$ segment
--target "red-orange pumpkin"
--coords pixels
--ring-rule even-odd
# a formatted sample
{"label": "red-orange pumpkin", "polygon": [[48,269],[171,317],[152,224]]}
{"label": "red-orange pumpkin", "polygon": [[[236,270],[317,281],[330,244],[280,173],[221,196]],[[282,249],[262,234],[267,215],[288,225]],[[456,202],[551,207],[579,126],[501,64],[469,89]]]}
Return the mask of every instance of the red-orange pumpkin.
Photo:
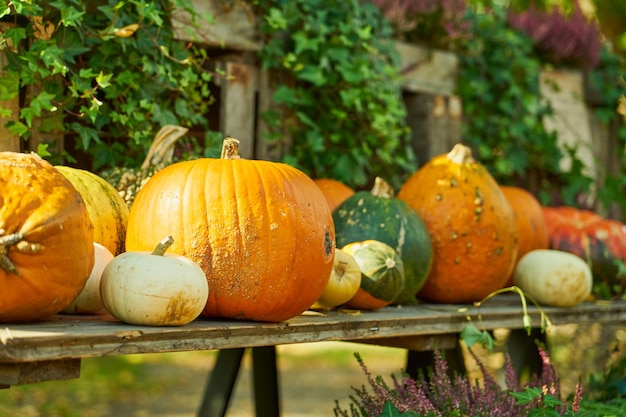
{"label": "red-orange pumpkin", "polygon": [[79,193],[69,181],[50,164],[36,155],[0,151],[0,289],[0,322],[25,322],[43,319],[59,312],[69,305],[84,288],[94,263],[93,228],[87,209]]}
{"label": "red-orange pumpkin", "polygon": [[398,196],[416,210],[423,220],[431,236],[434,257],[431,271],[426,282],[418,294],[418,298],[440,303],[469,303],[481,300],[492,292],[503,287],[514,268],[517,250],[517,235],[513,210],[499,186],[483,165],[474,160],[468,147],[458,144],[447,154],[440,155],[432,159],[413,174],[401,187]]}
{"label": "red-orange pumpkin", "polygon": [[626,289],[626,278],[619,273],[619,262],[626,262],[626,226],[621,222],[605,218],[589,210],[585,210],[567,206],[542,208],[546,220],[549,236],[549,244],[551,248],[561,250],[572,253],[584,259],[591,268],[594,282],[592,293],[598,298],[607,299],[621,296]]}
{"label": "red-orange pumpkin", "polygon": [[346,200],[354,194],[356,194],[354,190],[340,181],[328,178],[316,178],[314,181],[322,191],[331,211],[333,211]]}
{"label": "red-orange pumpkin", "polygon": [[237,141],[226,139],[222,159],[207,158],[176,163],[157,172],[138,193],[130,211],[126,239],[126,251],[148,250],[166,234],[175,238],[170,252],[189,257],[201,266],[207,276],[209,287],[209,297],[203,314],[207,316],[277,322],[291,318],[307,310],[322,294],[333,266],[335,234],[331,213],[322,192],[306,174],[288,165],[267,161],[243,160],[236,155]]}
{"label": "red-orange pumpkin", "polygon": [[[533,194],[522,188],[514,186],[501,186],[501,189],[513,209],[518,238],[518,248],[516,260],[516,265],[524,255],[533,250],[540,249],[547,249],[549,245],[547,225],[543,214],[541,204]],[[511,274],[507,283],[508,286],[513,285],[513,274]]]}

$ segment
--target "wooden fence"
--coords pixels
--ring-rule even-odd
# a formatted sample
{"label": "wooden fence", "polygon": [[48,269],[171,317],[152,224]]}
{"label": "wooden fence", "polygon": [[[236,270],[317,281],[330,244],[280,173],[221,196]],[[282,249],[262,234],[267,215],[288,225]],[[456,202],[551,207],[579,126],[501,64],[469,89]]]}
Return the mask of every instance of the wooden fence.
{"label": "wooden fence", "polygon": [[[218,113],[210,116],[212,130],[236,137],[241,141],[241,155],[246,158],[278,160],[290,145],[288,136],[282,141],[269,142],[263,139],[268,129],[260,115],[272,107],[272,81],[268,73],[260,69],[256,55],[262,45],[256,26],[256,22],[245,2],[222,2],[214,0],[194,0],[196,11],[201,14],[213,14],[213,23],[201,21],[196,30],[189,23],[190,17],[181,11],[174,14],[173,22],[178,39],[198,42],[207,48],[216,68],[225,73],[226,77],[215,79],[216,102],[212,109]],[[407,111],[407,121],[412,131],[412,145],[420,164],[439,154],[446,152],[456,143],[462,141],[463,104],[455,92],[458,75],[458,58],[452,53],[432,50],[402,43],[396,43],[401,59],[401,72],[403,79],[403,93]],[[561,142],[565,144],[577,143],[579,147],[579,158],[585,162],[589,173],[601,183],[606,172],[620,173],[619,157],[615,152],[617,141],[614,127],[602,125],[593,115],[594,101],[588,99],[583,74],[576,72],[545,72],[543,76],[543,92],[556,111],[554,118],[545,121],[548,128],[557,130]],[[6,131],[4,118],[0,124],[0,150],[24,150],[17,138]],[[1,105],[14,109],[14,115],[18,114],[19,104],[17,100]],[[558,83],[559,90],[548,87]],[[4,57],[0,52],[0,65]],[[204,132],[196,132],[200,137]]]}

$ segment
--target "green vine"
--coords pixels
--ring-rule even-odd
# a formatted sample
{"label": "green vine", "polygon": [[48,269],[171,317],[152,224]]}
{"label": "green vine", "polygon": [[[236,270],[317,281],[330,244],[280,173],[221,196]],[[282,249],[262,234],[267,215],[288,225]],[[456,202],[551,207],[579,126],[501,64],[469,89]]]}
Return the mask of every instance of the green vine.
{"label": "green vine", "polygon": [[[542,333],[545,332],[552,327],[552,323],[540,304],[533,297],[526,293],[520,288],[516,286],[510,286],[495,291],[489,294],[481,300],[474,303],[474,307],[478,309],[485,303],[496,296],[504,293],[511,292],[519,296],[522,307],[522,320],[523,328],[529,336],[532,329],[532,318],[528,312],[528,299],[532,302],[537,309],[540,315],[540,329]],[[465,342],[468,347],[472,347],[475,343],[479,343],[491,353],[495,345],[493,337],[486,329],[480,330],[472,323],[472,317],[468,314],[466,317],[469,322],[464,327],[460,335],[461,340]],[[468,312],[468,308],[464,307],[458,310],[460,312]],[[482,322],[482,317],[479,311],[477,318],[479,322]]]}
{"label": "green vine", "polygon": [[[549,203],[558,197],[560,203],[575,204],[577,196],[589,189],[593,180],[583,173],[583,164],[575,157],[576,148],[565,148],[565,155],[557,143],[557,133],[546,131],[542,120],[552,114],[550,106],[542,100],[539,81],[541,63],[534,54],[532,42],[527,36],[511,28],[507,22],[505,9],[494,6],[490,13],[481,13],[469,8],[465,18],[471,28],[467,31],[473,35],[464,42],[460,55],[461,67],[457,92],[463,98],[465,118],[464,138],[499,183],[520,185],[536,193],[544,203]],[[559,168],[560,162],[566,155],[573,161],[569,170],[563,171]]]}
{"label": "green vine", "polygon": [[12,1],[0,10],[4,24],[0,29],[0,43],[8,60],[5,76],[0,81],[0,94],[4,100],[24,96],[18,118],[7,108],[0,108],[2,118],[13,118],[6,125],[10,131],[24,140],[26,149],[43,151],[47,145],[54,163],[73,162],[79,157],[87,159],[94,171],[107,166],[138,165],[159,128],[166,124],[207,127],[206,116],[211,97],[208,87],[212,74],[202,69],[203,51],[176,39],[171,21],[172,12],[176,8],[197,16],[189,0],[160,1],[134,0],[121,1],[105,0],[96,1],[57,0],[53,1]]}
{"label": "green vine", "polygon": [[398,56],[391,38],[391,27],[376,7],[367,2],[352,0],[338,2],[331,0],[280,0],[258,4],[264,19],[261,27],[267,41],[260,53],[263,68],[272,70],[281,81],[275,90],[273,101],[287,110],[286,116],[277,111],[264,114],[273,134],[270,138],[282,138],[285,133],[293,139],[284,161],[316,177],[329,177],[337,179],[355,188],[366,186],[377,176],[382,177],[397,187],[416,168],[415,159],[410,149],[406,111],[402,98],[398,68]]}

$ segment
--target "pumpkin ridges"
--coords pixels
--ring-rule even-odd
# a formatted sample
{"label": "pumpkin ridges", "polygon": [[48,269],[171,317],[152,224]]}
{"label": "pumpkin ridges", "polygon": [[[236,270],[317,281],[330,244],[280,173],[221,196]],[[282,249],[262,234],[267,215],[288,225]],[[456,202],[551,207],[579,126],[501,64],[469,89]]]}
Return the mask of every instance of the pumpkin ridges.
{"label": "pumpkin ridges", "polygon": [[[153,232],[163,233],[166,226],[176,241],[170,251],[189,257],[198,263],[206,273],[210,289],[204,315],[268,321],[281,321],[305,311],[322,292],[330,273],[334,248],[328,253],[322,250],[326,241],[334,241],[334,230],[328,206],[321,193],[308,176],[290,166],[267,161],[201,159],[170,165],[154,175],[138,194],[131,210],[127,235],[127,250],[141,250]],[[160,209],[163,216],[153,216],[154,208],[168,204],[170,199],[177,199],[178,203]],[[146,231],[139,220],[152,223]],[[170,222],[164,217],[176,217],[180,223]],[[163,199],[163,190],[169,190],[170,196]],[[198,202],[199,192],[204,201]]]}
{"label": "pumpkin ridges", "polygon": [[123,199],[112,185],[103,178],[89,171],[65,166],[54,167],[69,180],[80,193],[85,203],[94,227],[94,241],[103,245],[114,255],[122,253],[125,248],[125,236],[129,210]]}
{"label": "pumpkin ridges", "polygon": [[[22,322],[42,319],[61,311],[79,294],[86,282],[94,262],[93,227],[83,200],[72,184],[47,162],[35,155],[3,152],[0,158],[0,187],[2,191],[0,211],[0,235],[23,233],[23,241],[30,244],[18,243],[8,248],[8,256],[18,272],[17,276],[0,268],[0,287],[5,288],[0,294],[0,322]],[[10,194],[14,189],[26,190],[20,193]]]}

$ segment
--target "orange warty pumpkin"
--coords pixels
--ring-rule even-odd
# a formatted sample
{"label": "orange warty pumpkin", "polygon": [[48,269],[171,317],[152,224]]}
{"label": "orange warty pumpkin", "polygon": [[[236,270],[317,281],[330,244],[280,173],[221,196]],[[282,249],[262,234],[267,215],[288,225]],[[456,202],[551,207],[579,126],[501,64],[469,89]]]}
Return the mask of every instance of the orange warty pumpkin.
{"label": "orange warty pumpkin", "polygon": [[170,252],[186,256],[198,263],[205,272],[209,285],[209,297],[203,314],[207,316],[275,322],[286,320],[307,310],[321,295],[330,276],[335,248],[335,234],[331,213],[322,192],[306,174],[288,165],[267,161],[244,160],[237,156],[237,140],[226,139],[221,159],[207,158],[173,164],[156,173],[138,193],[130,211],[126,239],[126,251],[148,250],[166,234],[175,238]]}
{"label": "orange warty pumpkin", "polygon": [[[533,250],[540,249],[548,249],[549,245],[548,231],[541,205],[535,196],[528,191],[522,188],[514,186],[501,186],[501,189],[513,209],[514,213],[518,239],[518,248],[516,260],[516,264],[524,255]],[[513,285],[513,273],[507,282],[507,286]]]}
{"label": "orange warty pumpkin", "polygon": [[331,211],[334,211],[338,206],[355,193],[354,190],[345,184],[337,180],[326,178],[316,178],[314,181],[322,191]]}
{"label": "orange warty pumpkin", "polygon": [[70,182],[49,163],[36,155],[0,151],[0,289],[0,322],[24,322],[40,320],[60,312],[72,302],[82,290],[86,283],[94,263],[93,227],[86,207],[80,195]]}
{"label": "orange warty pumpkin", "polygon": [[440,303],[469,303],[481,300],[492,292],[503,287],[514,268],[517,250],[517,235],[513,210],[496,182],[483,165],[475,161],[468,147],[458,144],[449,153],[435,157],[414,173],[402,186],[397,197],[405,201],[415,209],[424,221],[431,236],[434,255],[433,266],[426,282],[418,294],[418,298]]}

